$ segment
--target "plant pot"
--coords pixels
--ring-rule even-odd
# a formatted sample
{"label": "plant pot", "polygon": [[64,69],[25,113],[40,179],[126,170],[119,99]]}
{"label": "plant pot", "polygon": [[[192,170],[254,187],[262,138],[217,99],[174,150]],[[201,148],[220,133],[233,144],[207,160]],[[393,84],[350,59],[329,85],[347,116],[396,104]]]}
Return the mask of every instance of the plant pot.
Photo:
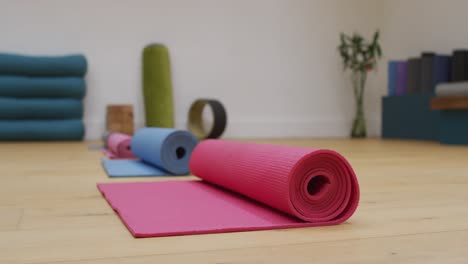
{"label": "plant pot", "polygon": [[353,123],[351,134],[351,137],[354,138],[366,138],[367,136],[366,121],[363,115],[357,115],[354,120]]}
{"label": "plant pot", "polygon": [[364,90],[367,77],[367,73],[364,71],[354,71],[352,74],[353,82],[353,86],[355,95],[356,109],[356,115],[354,119],[352,128],[351,133],[351,138],[366,138],[367,136],[366,121],[364,115],[364,103],[363,105],[364,97]]}

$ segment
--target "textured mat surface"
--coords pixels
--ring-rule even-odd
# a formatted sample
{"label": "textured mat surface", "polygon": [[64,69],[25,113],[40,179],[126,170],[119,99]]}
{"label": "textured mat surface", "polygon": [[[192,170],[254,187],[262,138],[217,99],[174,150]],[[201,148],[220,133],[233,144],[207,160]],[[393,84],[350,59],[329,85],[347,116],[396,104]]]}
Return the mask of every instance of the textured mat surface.
{"label": "textured mat surface", "polygon": [[359,186],[355,175],[349,163],[340,155],[334,151],[214,140],[208,140],[201,143],[195,148],[190,161],[190,171],[204,181],[178,181],[143,183],[122,183],[98,184],[99,189],[135,237],[144,237],[226,232],[340,224],[350,218],[359,204]]}

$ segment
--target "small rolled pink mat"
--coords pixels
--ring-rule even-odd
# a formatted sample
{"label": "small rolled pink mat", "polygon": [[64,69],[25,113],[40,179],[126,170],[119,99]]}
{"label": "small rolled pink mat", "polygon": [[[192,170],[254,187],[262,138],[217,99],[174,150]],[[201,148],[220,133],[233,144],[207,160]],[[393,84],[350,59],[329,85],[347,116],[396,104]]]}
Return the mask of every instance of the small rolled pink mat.
{"label": "small rolled pink mat", "polygon": [[136,158],[131,149],[131,141],[132,137],[128,135],[120,133],[110,133],[104,138],[105,142],[105,145],[108,147],[103,151],[106,156],[112,159],[123,159]]}
{"label": "small rolled pink mat", "polygon": [[193,151],[190,162],[191,172],[203,180],[155,182],[97,184],[99,189],[135,237],[147,237],[228,232],[318,226],[339,224],[349,219],[356,210],[359,200],[359,186],[355,173],[346,159],[336,152],[329,150],[235,142],[219,140],[207,140],[200,143]]}

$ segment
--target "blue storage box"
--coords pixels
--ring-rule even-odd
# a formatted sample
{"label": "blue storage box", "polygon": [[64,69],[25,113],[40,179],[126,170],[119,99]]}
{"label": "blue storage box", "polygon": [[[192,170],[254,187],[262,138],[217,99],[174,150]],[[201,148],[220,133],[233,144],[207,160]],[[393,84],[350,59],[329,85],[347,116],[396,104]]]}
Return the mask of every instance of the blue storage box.
{"label": "blue storage box", "polygon": [[434,95],[426,94],[414,94],[416,95],[392,96],[382,97],[382,138],[389,138],[413,139],[424,140],[439,140],[439,131],[440,111],[430,109],[430,102]]}
{"label": "blue storage box", "polygon": [[441,143],[445,144],[468,145],[468,110],[441,110],[440,113],[440,135],[439,139]]}

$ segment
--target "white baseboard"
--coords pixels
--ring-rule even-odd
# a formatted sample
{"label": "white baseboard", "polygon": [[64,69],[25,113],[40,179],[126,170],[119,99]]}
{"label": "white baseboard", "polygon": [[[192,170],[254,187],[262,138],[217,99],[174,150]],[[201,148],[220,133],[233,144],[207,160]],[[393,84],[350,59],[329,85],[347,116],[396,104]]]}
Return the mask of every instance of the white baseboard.
{"label": "white baseboard", "polygon": [[[351,120],[325,119],[297,120],[267,120],[263,119],[257,121],[253,120],[235,121],[229,122],[226,130],[223,136],[229,138],[345,138],[349,136],[351,125]],[[86,121],[86,139],[91,140],[100,139],[105,129],[105,123],[98,121]],[[368,136],[380,136],[380,118],[368,119]],[[182,130],[186,128],[185,122],[177,122],[176,127]],[[136,128],[143,128],[143,122],[137,122]]]}
{"label": "white baseboard", "polygon": [[[344,138],[349,137],[351,126],[351,121],[339,120],[317,120],[299,121],[291,121],[285,120],[281,121],[237,122],[233,122],[229,124],[224,135],[229,138]],[[380,127],[377,120],[368,120],[368,132],[370,136],[377,136],[375,127]]]}

